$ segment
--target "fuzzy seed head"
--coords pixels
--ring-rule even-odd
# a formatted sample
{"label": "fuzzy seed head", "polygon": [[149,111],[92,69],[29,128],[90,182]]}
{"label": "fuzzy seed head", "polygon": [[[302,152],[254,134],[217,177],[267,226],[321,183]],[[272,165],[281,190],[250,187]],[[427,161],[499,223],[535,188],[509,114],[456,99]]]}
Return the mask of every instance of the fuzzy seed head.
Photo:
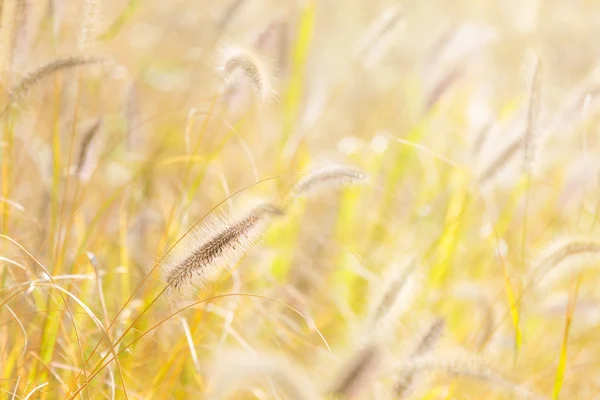
{"label": "fuzzy seed head", "polygon": [[454,376],[471,378],[480,380],[501,387],[511,390],[521,398],[526,399],[542,399],[545,398],[535,393],[527,387],[513,381],[500,372],[484,360],[470,354],[436,354],[419,357],[407,361],[401,364],[402,368],[405,373],[441,371]]}
{"label": "fuzzy seed head", "polygon": [[87,65],[96,64],[105,60],[103,58],[93,57],[68,56],[63,58],[59,58],[42,65],[27,75],[13,86],[9,93],[11,105],[17,103],[28,94],[28,92],[42,80],[47,77],[59,71]]}
{"label": "fuzzy seed head", "polygon": [[591,238],[579,237],[581,238],[574,237],[558,241],[545,249],[534,264],[533,271],[533,276],[537,285],[546,285],[567,273],[578,268],[589,260],[600,255],[600,241]]}
{"label": "fuzzy seed head", "polygon": [[381,331],[387,331],[394,328],[396,321],[409,310],[416,299],[418,293],[421,286],[421,277],[414,272],[414,263],[404,268],[397,265],[388,273],[380,290],[377,290],[378,296],[375,297],[374,306],[370,314],[370,326],[379,327]]}
{"label": "fuzzy seed head", "polygon": [[413,353],[416,356],[425,354],[431,350],[435,344],[439,341],[443,334],[445,326],[445,320],[442,318],[435,318],[428,326],[427,328],[423,330],[422,335],[417,341],[417,345]]}
{"label": "fuzzy seed head", "polygon": [[539,115],[541,91],[542,71],[540,57],[534,54],[530,58],[532,59],[531,64],[531,71],[532,69],[529,85],[529,102],[527,112],[526,128],[524,142],[524,162],[523,167],[525,172],[530,172],[533,160],[537,120]]}
{"label": "fuzzy seed head", "polygon": [[76,172],[78,177],[84,181],[86,181],[90,178],[95,162],[93,155],[94,151],[94,143],[98,133],[102,125],[102,119],[100,118],[92,124],[83,135],[79,149],[78,160],[76,166]]}
{"label": "fuzzy seed head", "polygon": [[320,190],[328,188],[340,187],[363,184],[367,181],[368,177],[366,173],[354,167],[342,165],[329,165],[315,170],[307,176],[299,181],[293,190],[294,197],[301,197]]}
{"label": "fuzzy seed head", "polygon": [[231,220],[222,219],[208,223],[198,229],[194,230],[176,246],[175,252],[166,258],[163,267],[165,280],[170,291],[185,292],[195,286],[203,286],[213,281],[221,275],[224,270],[232,268],[260,238],[272,217],[279,216],[283,213],[281,209],[271,203],[263,203],[256,206],[240,218]]}
{"label": "fuzzy seed head", "polygon": [[101,2],[97,0],[85,0],[83,4],[83,8],[82,23],[78,43],[79,51],[83,53],[88,52],[93,48],[95,40],[96,40],[99,30],[101,14]]}
{"label": "fuzzy seed head", "polygon": [[[417,357],[422,357],[431,353],[443,334],[445,323],[444,319],[440,318],[436,318],[423,330],[419,333],[415,339],[415,344],[408,358],[411,359]],[[416,371],[402,371],[396,381],[395,388],[396,395],[400,398],[404,398],[410,394],[418,381],[420,373],[419,375]]]}
{"label": "fuzzy seed head", "polygon": [[355,397],[368,386],[369,381],[373,376],[381,365],[383,356],[382,349],[378,344],[372,342],[363,347],[358,349],[346,363],[340,372],[330,392],[331,394],[346,397]]}
{"label": "fuzzy seed head", "polygon": [[261,58],[258,54],[245,48],[229,46],[224,46],[219,68],[223,75],[226,84],[225,91],[233,86],[248,82],[260,100],[267,101],[276,96],[276,91],[273,86],[271,73],[266,61]]}

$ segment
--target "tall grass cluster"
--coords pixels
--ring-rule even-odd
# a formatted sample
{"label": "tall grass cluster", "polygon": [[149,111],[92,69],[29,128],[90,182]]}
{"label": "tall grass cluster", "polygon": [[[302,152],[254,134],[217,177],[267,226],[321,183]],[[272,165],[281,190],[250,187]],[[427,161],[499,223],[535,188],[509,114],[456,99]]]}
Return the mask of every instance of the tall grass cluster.
{"label": "tall grass cluster", "polygon": [[600,256],[600,100],[600,3],[589,1],[226,0],[72,0],[0,0],[0,399],[599,399]]}

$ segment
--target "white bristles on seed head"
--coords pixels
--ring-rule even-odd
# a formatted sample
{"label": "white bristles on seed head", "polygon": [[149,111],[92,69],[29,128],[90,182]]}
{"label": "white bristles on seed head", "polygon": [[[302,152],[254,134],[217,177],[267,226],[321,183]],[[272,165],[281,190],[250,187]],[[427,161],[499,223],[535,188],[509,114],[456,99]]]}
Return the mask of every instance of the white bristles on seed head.
{"label": "white bristles on seed head", "polygon": [[533,264],[532,278],[537,288],[546,288],[553,283],[568,275],[579,270],[583,267],[597,261],[600,254],[600,241],[593,238],[585,237],[571,237],[558,240],[544,249]]}
{"label": "white bristles on seed head", "polygon": [[398,365],[403,373],[431,372],[436,371],[444,372],[450,375],[477,379],[491,384],[495,386],[506,388],[523,399],[544,399],[546,398],[534,392],[529,388],[516,382],[500,372],[483,359],[464,351],[459,351],[445,354],[438,352],[404,361]]}
{"label": "white bristles on seed head", "polygon": [[225,84],[224,93],[233,86],[240,85],[249,84],[257,96],[262,101],[267,102],[277,97],[277,92],[274,87],[273,82],[273,75],[268,61],[252,50],[236,46],[222,45],[218,69],[222,73]]}
{"label": "white bristles on seed head", "polygon": [[341,396],[344,398],[355,398],[369,387],[372,380],[376,377],[377,371],[383,363],[384,353],[381,344],[374,341],[372,341],[357,349],[343,365],[332,385],[329,391],[332,395]]}
{"label": "white bristles on seed head", "polygon": [[66,56],[68,57],[58,58],[40,66],[28,74],[16,83],[9,91],[9,99],[11,104],[17,103],[27,95],[30,90],[45,78],[59,71],[105,62],[106,58],[94,57],[72,56]]}
{"label": "white bristles on seed head", "polygon": [[[425,326],[418,330],[411,342],[412,342],[407,356],[409,360],[418,357],[422,357],[429,354],[433,351],[440,340],[443,334],[445,326],[445,320],[438,317],[428,322]],[[405,398],[412,392],[414,387],[418,384],[423,376],[415,371],[401,371],[394,386],[395,393],[400,398]]]}
{"label": "white bristles on seed head", "polygon": [[368,178],[367,174],[355,167],[343,165],[328,165],[323,167],[315,169],[307,176],[301,179],[296,185],[293,190],[293,197],[300,197],[325,188],[340,187],[352,185],[365,184]]}
{"label": "white bristles on seed head", "polygon": [[272,218],[283,213],[279,207],[267,202],[263,202],[253,207],[238,218],[216,217],[192,230],[165,258],[162,264],[163,276],[168,286],[169,292],[187,292],[195,287],[204,287],[212,282],[222,275],[224,271],[233,268],[252,246],[256,245]]}
{"label": "white bristles on seed head", "polygon": [[369,327],[378,327],[377,331],[381,334],[394,329],[396,323],[411,307],[416,299],[420,289],[422,278],[419,274],[415,272],[415,263],[413,260],[408,266],[404,266],[394,263],[384,279],[382,279],[381,284],[374,291],[375,295],[373,305],[369,317]]}
{"label": "white bristles on seed head", "polygon": [[102,15],[101,10],[102,5],[100,1],[96,0],[85,0],[83,3],[83,14],[81,19],[82,23],[78,40],[78,48],[80,52],[85,53],[92,50],[100,30],[101,20]]}
{"label": "white bristles on seed head", "polygon": [[535,149],[535,138],[537,135],[537,123],[539,118],[542,77],[542,69],[540,56],[530,51],[526,56],[525,62],[527,71],[529,98],[527,114],[523,153],[524,153],[523,167],[525,172],[531,171]]}
{"label": "white bristles on seed head", "polygon": [[437,317],[428,322],[425,326],[420,329],[417,336],[415,337],[414,342],[413,356],[421,356],[430,352],[439,341],[444,332],[445,326],[445,321],[442,317]]}

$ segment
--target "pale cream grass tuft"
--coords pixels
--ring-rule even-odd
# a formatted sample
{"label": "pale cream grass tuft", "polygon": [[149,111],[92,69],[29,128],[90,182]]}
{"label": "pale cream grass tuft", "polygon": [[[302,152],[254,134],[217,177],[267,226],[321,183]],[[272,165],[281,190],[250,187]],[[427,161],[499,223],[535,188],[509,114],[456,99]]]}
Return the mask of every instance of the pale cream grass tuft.
{"label": "pale cream grass tuft", "polygon": [[13,54],[17,29],[16,25],[19,19],[19,15],[22,11],[24,7],[24,0],[7,0],[2,2],[2,8],[0,36],[0,78],[5,85],[9,79],[9,75],[13,59]]}
{"label": "pale cream grass tuft", "polygon": [[83,4],[83,13],[80,34],[78,40],[78,48],[80,52],[85,53],[91,51],[94,46],[100,29],[101,7],[101,2],[98,0],[85,0]]}
{"label": "pale cream grass tuft", "polygon": [[260,100],[266,102],[276,98],[277,94],[273,84],[273,75],[268,62],[255,51],[237,46],[223,45],[219,62],[219,69],[223,75],[225,86],[222,90],[224,94],[232,87],[245,83],[249,83],[255,93]]}
{"label": "pale cream grass tuft", "polygon": [[533,161],[535,138],[537,127],[537,121],[539,117],[540,109],[541,86],[542,80],[542,66],[538,54],[530,53],[526,59],[526,63],[531,64],[531,71],[528,75],[529,93],[529,101],[527,111],[527,116],[525,134],[523,145],[524,159],[523,169],[526,173],[530,173]]}
{"label": "pale cream grass tuft", "polygon": [[355,351],[343,366],[329,391],[331,394],[344,397],[356,398],[360,393],[368,388],[370,382],[376,374],[383,361],[383,350],[380,344],[372,341]]}
{"label": "pale cream grass tuft", "polygon": [[382,280],[382,284],[374,290],[376,294],[374,299],[373,306],[368,317],[368,326],[380,332],[383,331],[393,330],[397,321],[411,308],[415,301],[422,285],[422,276],[415,272],[416,265],[416,261],[412,261],[408,266],[402,266],[393,262],[391,269]]}
{"label": "pale cream grass tuft", "polygon": [[266,201],[255,206],[238,218],[231,219],[226,217],[214,218],[191,231],[165,258],[162,265],[164,277],[170,291],[186,292],[195,287],[203,287],[218,278],[226,270],[230,269],[246,254],[249,249],[257,243],[273,217],[282,215],[283,211],[278,207]]}
{"label": "pale cream grass tuft", "polygon": [[76,175],[83,181],[87,181],[90,177],[96,162],[96,150],[94,145],[97,141],[96,138],[98,133],[101,129],[103,118],[98,118],[85,132],[82,137],[79,149],[76,166]]}
{"label": "pale cream grass tuft", "polygon": [[392,46],[404,19],[404,11],[402,7],[395,5],[384,9],[376,19],[372,22],[358,42],[354,52],[355,59],[369,69],[374,66],[382,59]]}
{"label": "pale cream grass tuft", "polygon": [[580,270],[583,267],[597,260],[597,256],[600,255],[600,241],[592,238],[580,237],[572,237],[558,240],[554,243],[544,249],[533,264],[532,271],[532,280],[538,288],[542,288],[546,287],[567,275]]}
{"label": "pale cream grass tuft", "polygon": [[529,388],[510,379],[489,364],[488,362],[466,352],[462,351],[458,352],[442,354],[437,352],[426,356],[414,358],[400,363],[399,367],[404,373],[431,372],[440,371],[454,376],[463,377],[474,378],[511,391],[519,398],[526,399],[544,399],[546,398],[534,392]]}
{"label": "pale cream grass tuft", "polygon": [[[421,357],[429,354],[432,352],[442,336],[445,328],[445,320],[438,317],[429,322],[425,328],[420,330],[417,335],[413,340],[413,348],[409,351],[408,358],[409,360],[417,357]],[[416,371],[402,371],[396,382],[395,389],[395,393],[399,398],[403,398],[409,395],[416,384],[419,377]]]}
{"label": "pale cream grass tuft", "polygon": [[478,180],[481,185],[485,183],[495,176],[510,162],[523,146],[525,139],[523,135],[520,135],[510,143],[487,164],[482,172],[479,176]]}
{"label": "pale cream grass tuft", "polygon": [[334,164],[315,169],[297,183],[292,192],[293,197],[300,197],[324,189],[354,185],[365,184],[369,176],[357,168],[350,166]]}
{"label": "pale cream grass tuft", "polygon": [[442,317],[438,317],[430,321],[425,328],[421,330],[420,335],[415,338],[415,347],[412,353],[412,357],[413,356],[423,355],[431,351],[441,338],[443,334],[445,327],[445,321]]}
{"label": "pale cream grass tuft", "polygon": [[495,305],[490,296],[491,289],[478,282],[460,282],[452,290],[453,294],[459,299],[468,301],[477,306],[481,315],[481,327],[474,339],[477,349],[482,350],[491,340],[495,331],[496,321],[496,314]]}
{"label": "pale cream grass tuft", "polygon": [[68,57],[58,58],[40,66],[28,74],[14,85],[9,92],[10,105],[14,105],[26,96],[32,88],[45,78],[59,71],[77,67],[100,63],[106,60],[105,58],[97,57],[67,56]]}

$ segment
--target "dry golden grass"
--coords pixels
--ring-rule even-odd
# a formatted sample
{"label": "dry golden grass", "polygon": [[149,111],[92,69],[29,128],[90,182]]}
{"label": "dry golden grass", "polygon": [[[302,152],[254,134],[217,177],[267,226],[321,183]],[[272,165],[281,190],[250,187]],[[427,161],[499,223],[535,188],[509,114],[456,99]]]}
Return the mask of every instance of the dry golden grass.
{"label": "dry golden grass", "polygon": [[594,1],[530,0],[517,1],[149,0],[1,0],[0,29],[0,399],[334,399],[600,399],[597,329],[600,325],[599,267],[600,167],[600,72],[600,4]]}

